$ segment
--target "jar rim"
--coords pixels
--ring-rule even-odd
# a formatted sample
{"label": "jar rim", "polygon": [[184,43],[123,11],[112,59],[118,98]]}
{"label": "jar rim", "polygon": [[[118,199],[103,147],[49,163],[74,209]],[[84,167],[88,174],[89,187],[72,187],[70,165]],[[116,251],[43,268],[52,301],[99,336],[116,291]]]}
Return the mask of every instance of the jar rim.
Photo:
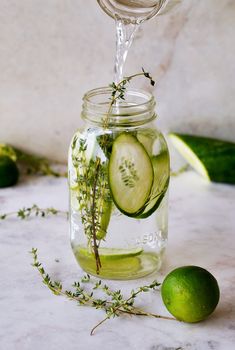
{"label": "jar rim", "polygon": [[[108,93],[110,97],[111,96],[112,90],[110,87],[100,87],[88,91],[88,92],[84,94],[83,100],[87,100],[89,103],[93,105],[97,105],[97,103],[92,102],[90,98],[97,95],[98,93],[103,94],[104,94]],[[154,101],[154,96],[150,93],[142,89],[131,89],[126,91],[127,94],[131,93],[136,94],[140,94],[143,96],[149,97],[149,100],[138,104],[139,106],[144,105],[147,103],[152,102],[153,99]],[[129,107],[124,105],[120,107],[122,108]],[[107,102],[109,102],[108,100]]]}
{"label": "jar rim", "polygon": [[118,100],[118,103],[112,106],[111,110],[109,111],[112,88],[108,87],[101,87],[90,90],[86,93],[83,98],[83,105],[82,118],[90,121],[94,123],[99,123],[103,121],[106,116],[109,120],[108,125],[117,124],[135,123],[142,124],[150,121],[156,118],[156,115],[154,111],[156,103],[154,96],[150,93],[144,90],[140,89],[130,89],[125,91],[125,100]]}

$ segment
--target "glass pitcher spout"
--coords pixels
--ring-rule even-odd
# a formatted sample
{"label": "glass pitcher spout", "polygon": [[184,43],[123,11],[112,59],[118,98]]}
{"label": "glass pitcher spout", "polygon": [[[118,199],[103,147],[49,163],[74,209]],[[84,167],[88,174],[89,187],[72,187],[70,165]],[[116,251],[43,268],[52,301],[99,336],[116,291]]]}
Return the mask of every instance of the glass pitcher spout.
{"label": "glass pitcher spout", "polygon": [[101,8],[110,16],[117,20],[121,20],[126,23],[130,23],[134,24],[143,22],[153,17],[158,14],[160,10],[162,10],[165,5],[169,0],[139,0],[133,1],[135,0],[97,0]]}

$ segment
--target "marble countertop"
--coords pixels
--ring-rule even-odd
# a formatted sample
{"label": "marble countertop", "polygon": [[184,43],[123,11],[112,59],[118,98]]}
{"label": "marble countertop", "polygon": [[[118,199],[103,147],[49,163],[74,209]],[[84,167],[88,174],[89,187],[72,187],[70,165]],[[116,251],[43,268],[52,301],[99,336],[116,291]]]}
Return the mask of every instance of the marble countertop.
{"label": "marble countertop", "polygon": [[[101,310],[78,307],[75,303],[53,295],[41,282],[39,274],[31,266],[31,257],[29,253],[32,247],[38,247],[39,259],[52,276],[63,281],[67,287],[84,274],[76,262],[70,247],[68,228],[68,223],[64,217],[37,218],[21,221],[14,217],[0,223],[0,265],[1,269],[0,290],[0,350],[7,350],[75,350],[100,350],[131,349],[142,350],[230,350],[234,349],[235,339],[235,298],[234,294],[235,276],[235,186],[208,184],[191,170],[177,177],[172,179],[170,193],[169,242],[165,260],[161,272],[142,280],[127,282],[108,282],[112,287],[121,288],[125,293],[156,278],[161,281],[169,271],[178,266],[193,264],[206,268],[217,278],[221,291],[220,303],[212,316],[206,321],[196,324],[188,324],[172,321],[140,317],[130,318],[129,316],[112,319],[99,328],[94,336],[89,335],[91,328],[105,317]],[[67,191],[65,179],[31,177],[14,188],[0,189],[0,213],[16,210],[24,206],[29,206],[35,203],[42,207],[53,206],[62,210],[67,210]],[[154,312],[168,315],[157,292],[152,292],[139,298],[138,305]]]}

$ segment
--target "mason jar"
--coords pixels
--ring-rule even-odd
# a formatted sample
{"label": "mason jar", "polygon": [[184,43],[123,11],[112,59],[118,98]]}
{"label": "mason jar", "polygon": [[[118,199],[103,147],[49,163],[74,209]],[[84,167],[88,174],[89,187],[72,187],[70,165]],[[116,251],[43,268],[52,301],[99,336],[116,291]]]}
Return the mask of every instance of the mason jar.
{"label": "mason jar", "polygon": [[155,99],[150,93],[139,90],[130,90],[125,93],[125,99],[110,105],[111,88],[99,88],[87,92],[83,99],[83,107],[81,116],[84,121],[84,127],[76,132],[70,144],[68,164],[70,203],[70,229],[72,250],[77,261],[83,270],[90,274],[109,279],[134,279],[142,277],[158,270],[161,266],[163,255],[167,242],[168,218],[168,189],[170,173],[168,147],[162,134],[156,127]]}

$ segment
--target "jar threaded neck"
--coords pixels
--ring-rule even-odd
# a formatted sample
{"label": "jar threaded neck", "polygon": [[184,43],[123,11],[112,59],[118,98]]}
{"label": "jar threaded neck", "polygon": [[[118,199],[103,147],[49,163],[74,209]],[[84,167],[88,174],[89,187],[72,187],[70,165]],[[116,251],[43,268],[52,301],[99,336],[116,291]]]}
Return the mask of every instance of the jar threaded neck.
{"label": "jar threaded neck", "polygon": [[107,87],[90,90],[83,96],[83,104],[82,117],[83,119],[92,123],[101,125],[108,120],[107,126],[111,127],[114,126],[141,125],[150,122],[156,118],[155,109],[156,103],[152,94],[142,90],[127,90],[125,94],[125,100],[120,100],[110,108],[112,88]]}

